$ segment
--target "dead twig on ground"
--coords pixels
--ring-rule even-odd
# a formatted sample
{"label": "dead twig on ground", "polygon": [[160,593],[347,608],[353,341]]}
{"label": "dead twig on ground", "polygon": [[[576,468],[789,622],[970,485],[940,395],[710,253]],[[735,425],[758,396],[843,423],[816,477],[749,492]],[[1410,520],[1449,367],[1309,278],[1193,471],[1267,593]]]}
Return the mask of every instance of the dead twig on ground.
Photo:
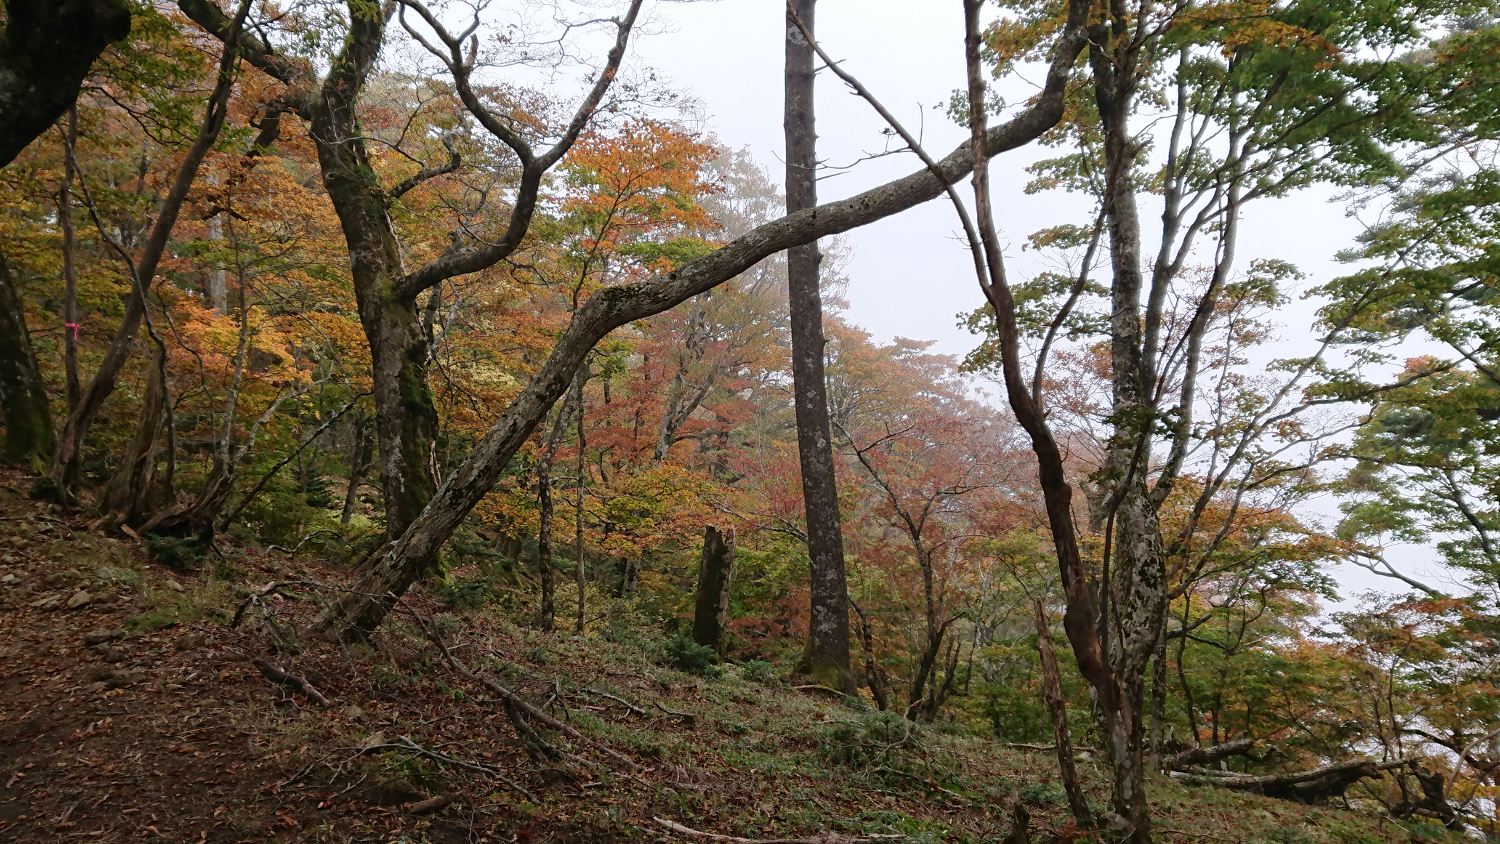
{"label": "dead twig on ground", "polygon": [[309,699],[324,707],[331,707],[331,701],[309,682],[304,678],[291,674],[263,659],[257,658],[252,660],[252,664],[269,680],[275,683],[295,689]]}
{"label": "dead twig on ground", "polygon": [[697,717],[693,713],[681,712],[669,708],[658,701],[654,704],[664,712],[670,715],[677,717],[683,721],[690,729],[696,727]]}
{"label": "dead twig on ground", "polygon": [[582,690],[586,693],[614,701],[622,705],[632,714],[645,717],[650,714],[645,710],[616,695],[589,687]]}
{"label": "dead twig on ground", "polygon": [[819,833],[811,837],[790,839],[783,838],[773,839],[752,839],[699,831],[670,820],[654,816],[653,821],[665,828],[682,835],[733,844],[861,844],[865,842],[897,840],[907,837],[899,834],[883,834],[864,836],[848,836],[830,832]]}
{"label": "dead twig on ground", "polygon": [[438,649],[444,660],[455,673],[486,688],[529,719],[561,733],[579,743],[594,747],[618,762],[630,772],[640,771],[641,766],[633,760],[603,743],[586,737],[573,727],[552,717],[493,680],[477,674],[461,664],[451,654],[440,634],[423,620],[417,617],[417,624]]}

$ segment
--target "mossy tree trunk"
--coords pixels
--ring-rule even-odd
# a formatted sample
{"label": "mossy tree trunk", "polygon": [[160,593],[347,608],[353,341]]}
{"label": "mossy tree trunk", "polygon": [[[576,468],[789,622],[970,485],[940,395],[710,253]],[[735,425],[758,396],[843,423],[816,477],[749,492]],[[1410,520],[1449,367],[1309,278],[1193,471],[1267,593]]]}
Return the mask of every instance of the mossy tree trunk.
{"label": "mossy tree trunk", "polygon": [[700,571],[696,593],[693,638],[699,644],[711,648],[722,658],[725,646],[725,632],[734,565],[735,535],[733,528],[722,531],[712,525],[705,528]]}

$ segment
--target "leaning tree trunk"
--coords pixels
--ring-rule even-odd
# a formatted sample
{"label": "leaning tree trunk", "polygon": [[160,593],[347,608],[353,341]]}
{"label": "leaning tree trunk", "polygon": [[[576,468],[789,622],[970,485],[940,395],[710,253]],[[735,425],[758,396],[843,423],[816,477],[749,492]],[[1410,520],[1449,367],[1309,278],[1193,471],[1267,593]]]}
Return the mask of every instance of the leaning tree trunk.
{"label": "leaning tree trunk", "polygon": [[47,130],[76,99],[82,84],[97,57],[111,44],[128,36],[131,22],[130,4],[122,0],[5,0],[6,26],[0,41],[0,167],[9,164],[30,142]]}
{"label": "leaning tree trunk", "polygon": [[1051,629],[1040,601],[1033,602],[1033,616],[1038,639],[1038,649],[1042,671],[1044,698],[1053,721],[1054,743],[1058,758],[1060,774],[1072,813],[1080,826],[1087,828],[1093,825],[1092,813],[1078,779],[1065,700],[1063,696],[1059,667],[1053,646]]}
{"label": "leaning tree trunk", "polygon": [[[819,278],[820,253],[815,241],[787,250],[795,411],[810,563],[811,618],[802,668],[820,682],[852,695],[858,686],[851,670],[846,577],[824,369],[825,346]],[[814,122],[814,50],[791,15],[795,15],[809,32],[813,31],[815,0],[794,0],[789,4],[786,25],[785,109],[787,213],[816,207],[816,158]]]}
{"label": "leaning tree trunk", "polygon": [[693,638],[699,644],[711,648],[722,658],[724,654],[724,638],[734,566],[735,533],[733,528],[723,532],[712,525],[705,529],[700,571],[695,600]]}
{"label": "leaning tree trunk", "polygon": [[44,383],[26,325],[24,304],[15,287],[15,281],[4,255],[0,253],[0,402],[4,407],[6,430],[4,458],[12,463],[42,465],[53,453],[55,436]]}

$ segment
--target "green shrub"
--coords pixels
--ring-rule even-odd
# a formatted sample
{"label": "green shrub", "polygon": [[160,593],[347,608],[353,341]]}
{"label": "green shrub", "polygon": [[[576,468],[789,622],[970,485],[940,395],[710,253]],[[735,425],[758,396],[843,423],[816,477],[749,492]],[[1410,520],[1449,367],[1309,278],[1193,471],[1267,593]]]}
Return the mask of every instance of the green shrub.
{"label": "green shrub", "polygon": [[154,534],[146,534],[146,542],[156,561],[167,568],[180,572],[192,572],[201,564],[204,554],[203,545],[194,539]]}
{"label": "green shrub", "polygon": [[433,590],[438,598],[453,607],[461,609],[472,609],[484,606],[494,598],[494,590],[489,579],[481,576],[442,583]]}
{"label": "green shrub", "polygon": [[764,660],[750,660],[740,664],[741,672],[746,680],[766,686],[777,686],[782,685],[784,679],[782,673],[775,664]]}
{"label": "green shrub", "polygon": [[663,647],[668,657],[675,666],[685,671],[716,677],[719,673],[717,666],[718,656],[713,649],[698,643],[686,634],[678,633],[664,642]]}
{"label": "green shrub", "polygon": [[832,763],[859,768],[884,766],[902,770],[907,769],[912,758],[924,754],[926,750],[923,731],[918,724],[890,711],[874,711],[863,714],[858,720],[835,722],[824,730],[821,751]]}

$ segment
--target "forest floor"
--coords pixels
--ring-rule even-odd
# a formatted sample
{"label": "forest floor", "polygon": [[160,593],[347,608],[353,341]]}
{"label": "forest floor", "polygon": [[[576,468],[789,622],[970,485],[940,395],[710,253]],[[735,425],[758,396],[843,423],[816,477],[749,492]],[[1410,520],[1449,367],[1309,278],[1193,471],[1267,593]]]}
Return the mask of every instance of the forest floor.
{"label": "forest floor", "polygon": [[[495,610],[454,610],[420,589],[369,645],[342,647],[300,641],[292,632],[316,611],[317,583],[343,583],[349,572],[252,549],[228,548],[193,575],[152,564],[144,544],[91,533],[86,520],[25,499],[29,478],[0,474],[0,841],[343,842],[577,842],[709,840],[693,830],[758,839],[816,838],[827,833],[911,842],[998,842],[1007,838],[1016,803],[1028,807],[1033,841],[1108,841],[1103,833],[1081,834],[1071,826],[1052,756],[928,727],[912,732],[862,705],[729,664],[713,676],[684,673],[660,664],[659,646],[644,638],[543,633],[516,627]],[[1414,831],[1367,813],[1297,804],[1209,788],[1189,789],[1153,776],[1157,840],[1172,842],[1402,842],[1440,839],[1441,829]],[[424,631],[443,638],[456,661],[578,732],[571,738],[448,665]],[[256,658],[308,681],[329,705],[263,675]],[[1096,805],[1108,799],[1103,765],[1085,761],[1082,767]],[[258,601],[246,601],[272,582],[297,581]]]}

